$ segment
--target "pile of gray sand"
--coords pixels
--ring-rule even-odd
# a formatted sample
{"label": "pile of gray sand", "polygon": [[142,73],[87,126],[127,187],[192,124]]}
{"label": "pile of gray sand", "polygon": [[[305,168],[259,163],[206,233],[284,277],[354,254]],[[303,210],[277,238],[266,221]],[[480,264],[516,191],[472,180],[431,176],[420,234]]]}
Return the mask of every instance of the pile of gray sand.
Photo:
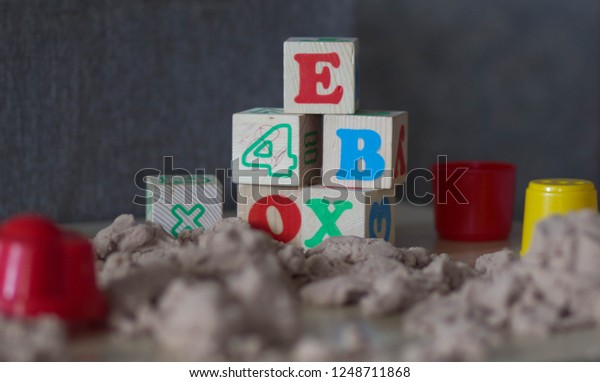
{"label": "pile of gray sand", "polygon": [[[132,216],[121,215],[113,224],[99,232],[93,241],[97,254],[98,279],[110,300],[109,329],[124,336],[151,336],[161,349],[184,360],[484,360],[488,351],[513,336],[524,335],[547,336],[559,331],[597,326],[600,322],[600,217],[590,211],[549,218],[538,225],[529,254],[520,260],[509,250],[481,256],[474,267],[452,260],[447,254],[431,254],[422,248],[397,248],[381,240],[350,237],[331,238],[309,251],[276,242],[237,219],[227,219],[208,231],[186,231],[176,240],[152,223],[136,223]],[[368,335],[354,327],[341,327],[341,341],[333,345],[306,332],[302,320],[302,310],[309,306],[323,308],[356,305],[365,318],[403,314],[395,328],[399,336],[417,337],[385,357],[372,343]],[[0,359],[63,359],[67,341],[64,327],[54,319],[45,318],[35,321],[22,322],[0,318]],[[5,338],[21,344],[17,353],[5,350]]]}
{"label": "pile of gray sand", "polygon": [[0,361],[63,361],[67,343],[67,334],[64,326],[60,320],[50,316],[46,316],[30,320],[21,320],[0,316]]}
{"label": "pile of gray sand", "polygon": [[563,216],[554,216],[538,223],[528,255],[515,262],[506,254],[488,254],[478,259],[475,269],[484,274],[466,282],[459,291],[445,296],[433,295],[409,311],[405,319],[405,331],[423,335],[428,340],[403,349],[402,358],[412,360],[478,360],[484,358],[488,350],[512,337],[534,336],[543,337],[566,330],[596,327],[600,324],[600,217],[591,210]]}

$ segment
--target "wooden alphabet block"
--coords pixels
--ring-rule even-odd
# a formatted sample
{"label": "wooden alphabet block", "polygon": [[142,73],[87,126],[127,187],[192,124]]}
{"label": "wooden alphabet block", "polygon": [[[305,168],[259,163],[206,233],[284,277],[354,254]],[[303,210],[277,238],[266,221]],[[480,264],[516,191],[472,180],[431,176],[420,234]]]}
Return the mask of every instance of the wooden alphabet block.
{"label": "wooden alphabet block", "polygon": [[174,237],[178,237],[183,230],[200,228],[207,229],[212,227],[222,219],[223,213],[222,185],[218,179],[211,175],[202,176],[188,175],[163,175],[148,178],[146,194],[149,199],[146,208],[146,220],[154,222],[159,224]]}
{"label": "wooden alphabet block", "polygon": [[302,224],[301,235],[303,240],[302,244],[308,248],[315,247],[328,237],[337,236],[354,236],[368,238],[382,238],[394,244],[395,236],[395,220],[394,207],[386,196],[388,192],[384,190],[337,189],[320,186],[307,187],[310,192],[304,192],[302,210]]}
{"label": "wooden alphabet block", "polygon": [[328,237],[339,236],[378,237],[394,243],[394,207],[387,196],[389,192],[382,190],[335,189],[318,186],[297,188],[243,185],[238,185],[238,217],[249,222],[252,227],[265,231],[277,240],[310,248],[319,244]]}
{"label": "wooden alphabet block", "polygon": [[284,109],[286,113],[341,114],[353,114],[358,107],[358,38],[288,38],[284,45]]}
{"label": "wooden alphabet block", "polygon": [[261,184],[295,186],[311,183],[314,178],[320,175],[322,159],[322,117],[317,115],[297,114],[285,114],[282,109],[272,108],[255,108],[233,114],[232,135],[232,168],[233,182],[240,184]]}
{"label": "wooden alphabet block", "polygon": [[329,187],[349,187],[379,189],[389,189],[404,182],[407,174],[408,122],[408,116],[407,112],[385,111],[359,111],[353,115],[324,115],[323,145],[328,149],[324,150],[322,172],[323,184]]}

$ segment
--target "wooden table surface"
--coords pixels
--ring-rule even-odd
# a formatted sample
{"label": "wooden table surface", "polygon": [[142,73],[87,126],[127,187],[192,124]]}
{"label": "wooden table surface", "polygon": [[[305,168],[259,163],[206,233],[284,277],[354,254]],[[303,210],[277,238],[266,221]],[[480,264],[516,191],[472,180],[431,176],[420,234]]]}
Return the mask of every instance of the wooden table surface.
{"label": "wooden table surface", "polygon": [[[400,247],[422,246],[436,253],[447,253],[454,259],[473,265],[478,256],[505,248],[511,248],[518,253],[520,245],[521,224],[515,222],[509,239],[505,241],[489,242],[457,242],[438,239],[433,224],[433,210],[428,207],[417,207],[409,205],[399,205],[397,213],[396,245]],[[600,360],[600,329],[588,329],[561,334],[550,338],[523,338],[509,341],[503,346],[491,352],[489,360],[511,361]],[[314,309],[308,307],[302,311],[305,332],[333,341],[340,327],[346,324],[353,324],[368,328],[373,345],[391,350],[390,355],[395,354],[407,339],[402,337],[399,330],[401,315],[397,315],[376,319],[363,318],[357,308]],[[158,360],[173,360],[173,355],[161,351],[150,338],[140,338],[133,340],[119,335],[103,333],[81,336],[72,341],[71,353],[76,360],[127,360],[131,361]],[[106,226],[111,222],[69,224],[68,227],[92,236],[100,229]],[[228,212],[225,216],[233,216],[233,212]],[[390,357],[389,361],[396,360]]]}

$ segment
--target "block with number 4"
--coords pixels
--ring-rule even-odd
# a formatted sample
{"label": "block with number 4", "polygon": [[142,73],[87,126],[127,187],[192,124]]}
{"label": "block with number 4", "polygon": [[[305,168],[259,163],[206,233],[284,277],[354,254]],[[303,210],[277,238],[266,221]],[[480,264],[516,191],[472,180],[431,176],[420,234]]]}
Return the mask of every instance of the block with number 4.
{"label": "block with number 4", "polygon": [[324,115],[323,144],[327,148],[323,155],[323,184],[330,187],[349,187],[356,188],[389,189],[404,182],[407,174],[408,116],[407,112],[387,111],[359,111],[352,115]]}
{"label": "block with number 4", "polygon": [[311,183],[314,178],[320,175],[322,140],[322,117],[317,115],[299,114],[285,114],[282,109],[272,108],[255,108],[233,114],[232,133],[232,168],[233,182],[240,184],[253,184],[295,186]]}
{"label": "block with number 4", "polygon": [[222,220],[223,212],[222,185],[218,179],[211,175],[202,176],[188,175],[166,175],[168,176],[151,177],[147,178],[147,191],[146,220],[154,222],[159,224],[174,237],[178,237],[183,230],[187,230],[200,228],[205,229],[211,228],[217,223]]}
{"label": "block with number 4", "polygon": [[284,110],[289,113],[342,114],[350,114],[355,112],[358,107],[358,38],[288,38],[284,45]]}
{"label": "block with number 4", "polygon": [[393,197],[388,197],[389,191],[381,190],[357,190],[335,189],[318,186],[300,188],[238,185],[238,217],[249,222],[252,227],[265,231],[277,240],[310,248],[315,247],[328,237],[339,236],[349,236],[381,238],[394,243],[394,228]]}

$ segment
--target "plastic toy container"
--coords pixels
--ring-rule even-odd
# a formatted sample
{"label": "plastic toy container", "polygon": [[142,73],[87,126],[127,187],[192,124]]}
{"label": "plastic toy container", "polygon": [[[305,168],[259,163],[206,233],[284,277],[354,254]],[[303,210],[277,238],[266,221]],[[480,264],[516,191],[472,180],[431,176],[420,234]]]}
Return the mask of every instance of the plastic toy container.
{"label": "plastic toy container", "polygon": [[93,249],[88,239],[75,233],[63,231],[49,219],[36,215],[17,215],[0,226],[0,312],[9,316],[30,317],[46,314],[53,314],[67,321],[80,323],[101,320],[105,317],[107,310],[106,302],[96,283]]}
{"label": "plastic toy container", "polygon": [[525,254],[529,248],[536,223],[540,220],[552,214],[563,214],[582,209],[589,209],[598,210],[598,205],[597,192],[592,182],[580,179],[558,178],[553,179],[544,179],[532,180],[527,187],[525,201],[521,255]]}
{"label": "plastic toy container", "polygon": [[491,241],[507,239],[510,233],[513,217],[515,186],[515,166],[509,163],[497,162],[462,161],[437,164],[432,166],[433,178],[435,224],[439,237],[446,240],[467,241]]}

